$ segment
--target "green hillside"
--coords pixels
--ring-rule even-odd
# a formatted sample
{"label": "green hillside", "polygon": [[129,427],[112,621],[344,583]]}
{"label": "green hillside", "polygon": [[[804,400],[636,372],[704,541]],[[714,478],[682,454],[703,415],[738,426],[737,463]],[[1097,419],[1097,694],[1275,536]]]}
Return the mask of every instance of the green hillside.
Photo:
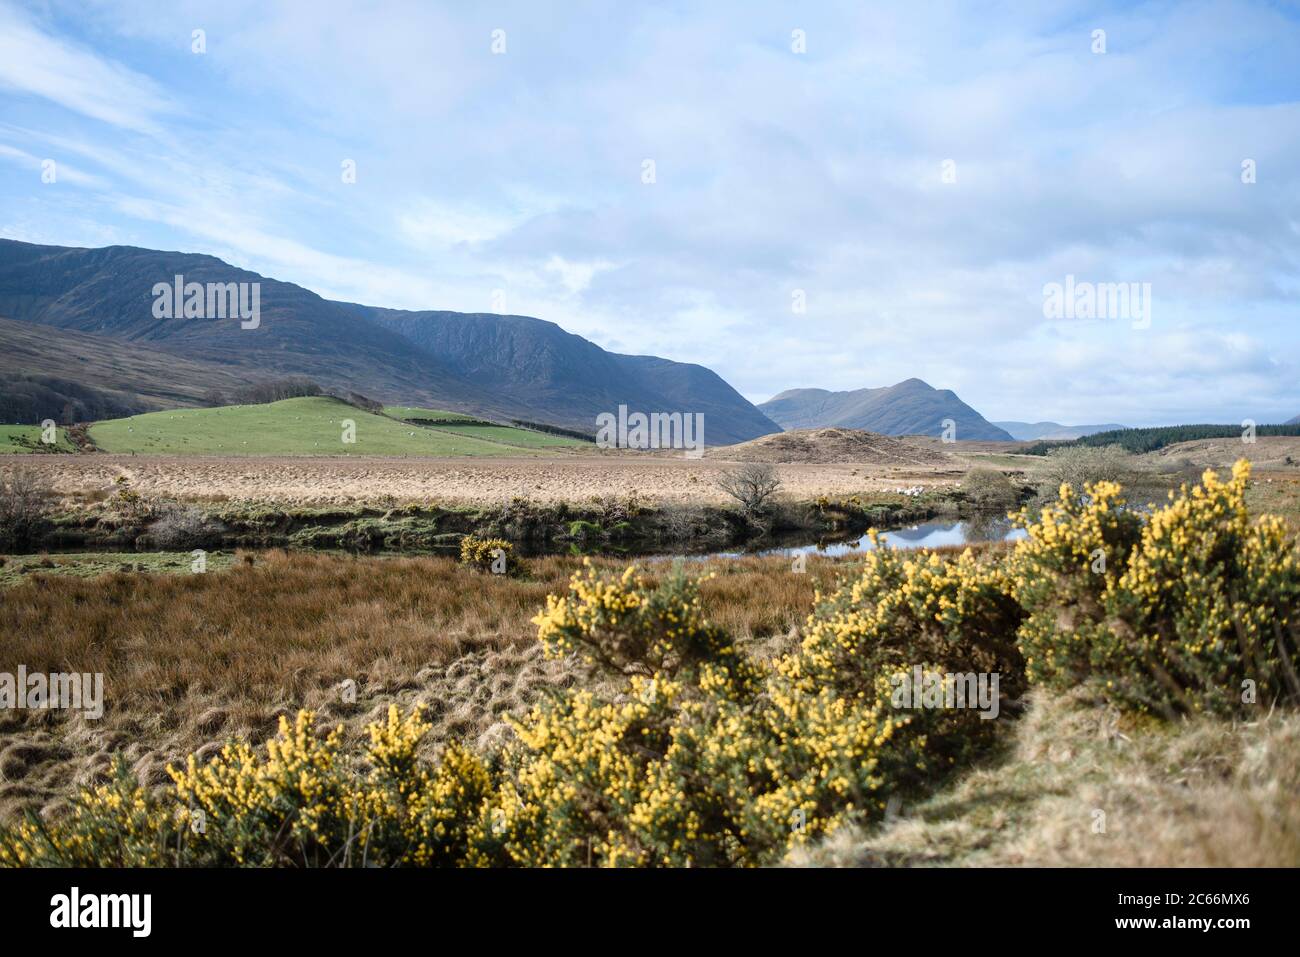
{"label": "green hillside", "polygon": [[591,446],[591,443],[564,436],[539,432],[507,426],[474,424],[459,426],[438,426],[440,430],[451,432],[469,437],[505,443],[526,448],[546,448]]}
{"label": "green hillside", "polygon": [[425,422],[448,423],[469,423],[481,421],[474,417],[466,414],[442,410],[418,407],[400,406],[386,406],[383,410],[384,414],[397,419]]}
{"label": "green hillside", "polygon": [[384,409],[385,414],[393,417],[468,437],[503,443],[524,448],[578,447],[592,444],[571,437],[486,422],[463,414],[434,409],[399,406],[389,406]]}
{"label": "green hillside", "polygon": [[32,453],[53,451],[64,452],[76,451],[68,439],[66,430],[62,428],[57,429],[57,439],[52,448],[41,445],[41,427],[36,425],[0,425],[0,454],[11,453]]}
{"label": "green hillside", "polygon": [[[386,416],[371,414],[330,397],[305,397],[264,404],[156,412],[99,422],[89,428],[90,436],[99,447],[107,452],[157,454],[446,456],[503,456],[527,454],[528,450],[466,436],[402,423]],[[344,420],[355,422],[355,443],[343,442]]]}

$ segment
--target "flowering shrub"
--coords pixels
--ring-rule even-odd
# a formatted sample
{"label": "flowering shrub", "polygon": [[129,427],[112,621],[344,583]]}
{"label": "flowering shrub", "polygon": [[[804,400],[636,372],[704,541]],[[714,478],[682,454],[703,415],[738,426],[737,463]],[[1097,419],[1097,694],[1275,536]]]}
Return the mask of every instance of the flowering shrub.
{"label": "flowering shrub", "polygon": [[1028,614],[1018,632],[1030,682],[1055,682],[1063,687],[1079,683],[1094,674],[1107,672],[1116,657],[1115,638],[1105,625],[1105,596],[1123,572],[1141,536],[1141,517],[1126,509],[1119,484],[1104,481],[1088,486],[1080,493],[1067,483],[1060,486],[1058,502],[1044,507],[1036,523],[1024,509],[1013,520],[1027,531],[1027,538],[1018,543],[1008,564],[1012,592]]}
{"label": "flowering shrub", "polygon": [[1082,497],[1063,485],[1060,506],[1047,508],[1038,524],[1021,519],[1030,537],[1015,550],[1010,564],[1015,596],[1030,614],[1020,633],[1031,680],[1067,687],[1095,675],[1117,702],[1140,710],[1167,713],[1209,711],[1225,714],[1248,711],[1256,701],[1300,703],[1300,684],[1295,673],[1300,619],[1300,562],[1280,519],[1266,516],[1252,523],[1244,503],[1251,466],[1244,460],[1235,464],[1228,482],[1207,469],[1199,486],[1184,486],[1145,522],[1123,509],[1117,485],[1105,482],[1087,487]]}
{"label": "flowering shrub", "polygon": [[[873,533],[874,550],[867,553],[862,575],[826,599],[818,596],[818,608],[808,621],[799,653],[776,664],[802,695],[811,696],[826,688],[843,700],[879,699],[882,705],[889,701],[889,679],[918,665],[928,674],[999,674],[999,691],[1009,702],[1018,702],[1025,690],[1024,667],[1015,637],[1024,612],[1009,594],[1009,581],[997,565],[980,561],[968,550],[952,561],[933,553],[909,553],[882,547]],[[993,724],[968,709],[947,709],[916,714],[912,719],[923,724],[928,741],[920,763],[895,782],[896,787],[954,765],[984,744],[993,733]]]}
{"label": "flowering shrub", "polygon": [[508,563],[513,553],[513,544],[504,539],[490,538],[481,538],[471,535],[466,535],[460,541],[460,562],[485,570],[490,570],[494,562],[500,557],[498,553],[502,551]]}
{"label": "flowering shrub", "polygon": [[724,632],[704,620],[695,584],[678,575],[652,590],[630,569],[618,580],[602,580],[589,570],[574,577],[569,595],[552,599],[538,620],[540,637],[553,653],[575,652],[594,667],[628,679],[619,696],[603,702],[586,690],[540,708],[517,730],[524,748],[518,770],[519,800],[510,807],[511,855],[522,863],[718,865],[756,865],[779,857],[790,845],[831,830],[848,817],[877,814],[886,804],[876,793],[889,786],[892,768],[915,765],[920,757],[917,737],[901,733],[911,722],[871,697],[841,696],[831,687],[811,694],[779,668],[764,667],[744,656]]}
{"label": "flowering shrub", "polygon": [[729,635],[704,619],[696,584],[676,573],[660,589],[649,589],[631,566],[616,580],[602,580],[584,559],[584,570],[572,578],[569,596],[548,596],[546,609],[532,621],[539,626],[538,636],[549,655],[559,656],[576,652],[590,665],[616,674],[672,677],[683,669],[693,675],[706,661],[738,669],[743,665]]}
{"label": "flowering shrub", "polygon": [[33,816],[11,827],[0,827],[0,866],[12,867],[29,866],[104,867],[157,866],[171,862],[167,846],[179,829],[157,800],[153,798],[130,776],[124,763],[118,760],[109,782],[85,790],[69,813],[56,823],[48,824]]}
{"label": "flowering shrub", "polygon": [[359,756],[344,749],[341,728],[318,737],[312,712],[300,711],[292,725],[282,717],[279,736],[267,742],[263,755],[243,743],[231,743],[203,767],[191,756],[183,769],[168,768],[173,787],[150,795],[121,770],[110,783],[82,792],[68,815],[51,826],[32,818],[0,833],[0,864],[12,866],[57,863],[66,866],[272,866],[425,865],[493,862],[487,850],[474,847],[484,833],[482,814],[493,784],[479,759],[454,744],[448,747],[436,769],[416,759],[416,747],[429,727],[415,711],[403,719],[393,705],[385,720],[368,726],[369,743]]}

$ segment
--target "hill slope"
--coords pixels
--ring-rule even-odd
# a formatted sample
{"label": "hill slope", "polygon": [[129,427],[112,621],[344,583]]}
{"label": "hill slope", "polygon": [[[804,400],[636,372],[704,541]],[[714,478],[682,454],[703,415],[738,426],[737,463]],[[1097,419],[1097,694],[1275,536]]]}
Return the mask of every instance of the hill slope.
{"label": "hill slope", "polygon": [[[265,404],[164,411],[95,423],[89,430],[91,438],[102,450],[115,453],[248,455],[503,456],[529,455],[532,450],[453,433],[403,424],[387,417],[368,413],[331,397],[306,397]],[[344,443],[344,420],[355,422],[355,442]]]}
{"label": "hill slope", "polygon": [[249,381],[232,368],[188,359],[139,344],[37,324],[0,318],[0,422],[37,423],[46,418],[69,423],[117,417],[166,408],[201,405],[208,392],[230,393]]}
{"label": "hill slope", "polygon": [[599,412],[616,412],[620,404],[628,405],[629,411],[703,413],[708,444],[731,443],[779,431],[779,426],[758,410],[715,373],[705,367],[649,356],[634,356],[611,353],[551,322],[526,317],[432,311],[410,312],[346,304],[349,308],[445,360],[455,372],[474,381],[494,383],[502,393],[546,413],[549,422],[596,432],[594,417]]}
{"label": "hill slope", "polygon": [[[596,416],[626,403],[632,410],[702,412],[706,417],[706,437],[711,443],[740,441],[779,429],[711,370],[658,358],[615,355],[542,319],[435,312],[406,313],[326,300],[309,290],[231,266],[211,256],[117,246],[95,249],[43,246],[0,239],[0,315],[18,322],[102,337],[229,371],[245,381],[306,374],[327,388],[353,390],[383,401],[593,429]],[[153,286],[172,282],[177,274],[198,283],[260,282],[260,326],[245,330],[237,319],[158,319],[153,316]],[[150,407],[137,385],[110,373],[99,377],[96,388],[124,394],[125,408]],[[60,377],[52,357],[30,350],[14,374]],[[193,380],[192,370],[169,371],[164,363],[152,377],[155,390],[181,391]],[[41,409],[42,417],[58,417],[60,410]],[[16,408],[30,399],[13,399]]]}
{"label": "hill slope", "polygon": [[[349,389],[370,394],[491,407],[492,393],[461,379],[448,367],[390,331],[362,321],[308,290],[230,266],[215,257],[119,246],[91,249],[42,246],[0,240],[0,316],[82,333],[90,333],[237,370],[247,378],[269,378],[293,374],[309,375],[325,386]],[[158,319],[153,316],[153,286],[159,282],[171,283],[177,274],[189,282],[260,282],[260,326],[243,329],[237,319]],[[182,376],[169,376],[167,382],[182,381]]]}
{"label": "hill slope", "polygon": [[782,432],[706,453],[710,456],[733,461],[760,462],[779,464],[859,464],[917,466],[939,466],[952,464],[954,460],[944,452],[913,445],[885,435],[855,429],[825,428]]}
{"label": "hill slope", "polygon": [[1011,435],[986,420],[949,390],[936,390],[920,379],[913,378],[888,387],[837,392],[820,389],[798,389],[786,391],[759,405],[760,410],[786,429],[837,427],[868,430],[889,435],[918,434],[936,436],[943,434],[944,420],[951,419],[956,425],[956,439],[961,440],[1011,440]]}

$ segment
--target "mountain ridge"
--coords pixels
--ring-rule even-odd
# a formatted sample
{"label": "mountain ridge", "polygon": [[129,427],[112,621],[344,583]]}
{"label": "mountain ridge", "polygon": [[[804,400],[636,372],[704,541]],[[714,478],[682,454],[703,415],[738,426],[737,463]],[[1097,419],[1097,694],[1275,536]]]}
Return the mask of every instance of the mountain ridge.
{"label": "mountain ridge", "polygon": [[[0,238],[0,318],[84,336],[95,336],[186,359],[190,375],[201,365],[253,380],[305,374],[324,386],[360,392],[382,401],[595,430],[595,416],[624,404],[647,411],[705,413],[708,442],[727,444],[781,430],[710,369],[665,359],[611,353],[545,319],[439,311],[409,312],[328,300],[306,288],[235,267],[212,255],[153,250],[134,246],[80,247],[44,246]],[[261,321],[256,328],[242,329],[237,319],[158,319],[152,314],[154,284],[171,283],[177,274],[189,282],[260,282]],[[114,409],[128,393],[109,360],[85,371],[89,386],[111,394]],[[50,371],[56,364],[29,349],[23,367],[10,368],[14,376],[67,378]],[[153,362],[156,375],[173,378],[154,391],[183,392],[182,373]],[[39,390],[28,389],[23,397],[0,396],[0,408],[26,408]],[[138,412],[156,406],[140,394]]]}
{"label": "mountain ridge", "polygon": [[919,378],[912,377],[890,386],[836,392],[818,388],[787,389],[758,405],[759,410],[787,430],[832,427],[858,429],[889,435],[915,434],[937,436],[944,435],[946,420],[952,420],[957,440],[1013,440],[1009,433],[989,422],[949,390],[936,389]]}

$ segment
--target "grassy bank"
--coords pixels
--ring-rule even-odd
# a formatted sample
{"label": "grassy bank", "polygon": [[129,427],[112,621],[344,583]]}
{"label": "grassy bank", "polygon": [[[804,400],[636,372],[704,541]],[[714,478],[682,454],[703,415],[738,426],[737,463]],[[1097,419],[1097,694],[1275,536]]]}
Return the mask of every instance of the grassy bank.
{"label": "grassy bank", "polygon": [[793,853],[787,863],[798,866],[933,866],[1296,867],[1300,859],[1300,715],[1279,709],[1244,723],[1197,717],[1172,724],[1134,718],[1108,706],[1092,689],[1082,688],[1064,694],[1034,693],[1026,714],[1003,743],[1001,753],[926,800],[897,808],[894,817],[874,830],[846,829],[816,847]]}
{"label": "grassy bank", "polygon": [[0,454],[48,453],[57,452],[67,453],[77,451],[69,439],[66,428],[57,428],[56,433],[56,441],[48,445],[42,442],[42,427],[34,425],[0,425]]}
{"label": "grassy bank", "polygon": [[[11,555],[0,556],[0,588],[16,585],[32,577],[54,575],[93,579],[113,573],[189,574],[194,566],[194,557],[188,552],[93,552],[91,553]],[[233,553],[211,552],[204,559],[208,571],[216,571],[229,566],[233,560]]]}
{"label": "grassy bank", "polygon": [[98,551],[107,549],[158,550],[277,548],[344,550],[359,552],[454,552],[465,534],[510,540],[526,553],[565,551],[648,553],[671,551],[707,551],[773,541],[784,535],[840,537],[863,533],[869,527],[894,527],[941,515],[955,516],[966,511],[962,500],[937,493],[917,499],[891,494],[804,503],[783,502],[760,516],[747,518],[738,509],[717,505],[670,505],[645,503],[633,496],[617,499],[612,497],[576,504],[535,502],[520,498],[499,506],[467,507],[425,505],[315,507],[233,502],[182,502],[143,499],[124,481],[104,499],[47,513],[28,536],[24,550]]}

